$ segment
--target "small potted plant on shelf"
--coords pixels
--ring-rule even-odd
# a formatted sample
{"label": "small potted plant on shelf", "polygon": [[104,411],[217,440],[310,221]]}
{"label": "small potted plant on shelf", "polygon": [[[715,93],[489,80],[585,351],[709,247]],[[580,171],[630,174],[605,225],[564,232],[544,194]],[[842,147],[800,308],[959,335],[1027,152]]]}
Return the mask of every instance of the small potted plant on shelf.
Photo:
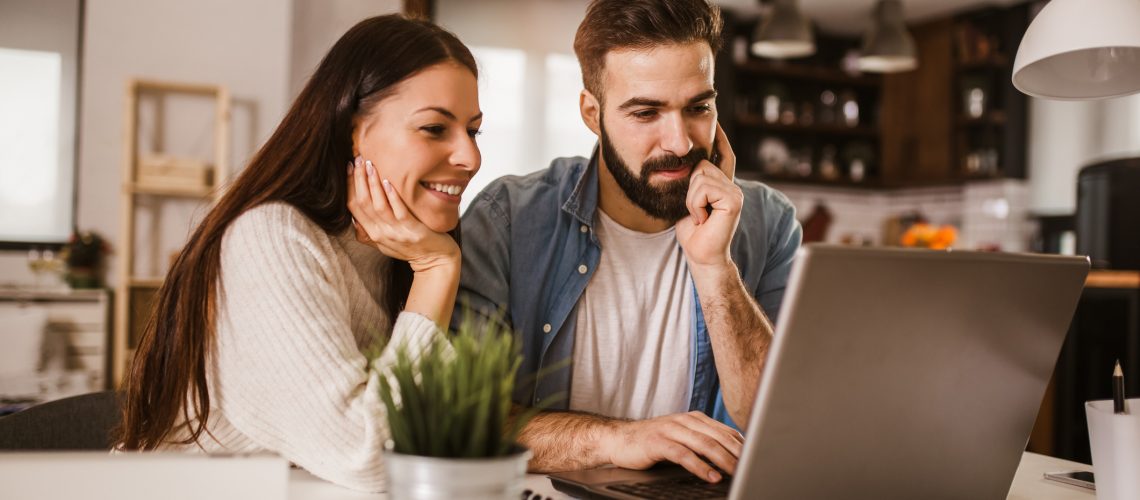
{"label": "small potted plant on shelf", "polygon": [[103,274],[104,258],[111,250],[109,245],[101,235],[92,231],[81,232],[76,230],[62,249],[61,255],[66,267],[64,279],[72,289],[91,289],[103,287]]}
{"label": "small potted plant on shelf", "polygon": [[517,444],[516,439],[522,428],[537,410],[531,409],[518,413],[512,412],[512,393],[521,358],[513,333],[489,323],[478,325],[468,319],[450,341],[437,340],[416,358],[403,346],[397,346],[395,363],[380,375],[379,393],[386,408],[391,437],[385,455],[388,494],[392,498],[441,499],[515,499],[521,498],[530,451]]}

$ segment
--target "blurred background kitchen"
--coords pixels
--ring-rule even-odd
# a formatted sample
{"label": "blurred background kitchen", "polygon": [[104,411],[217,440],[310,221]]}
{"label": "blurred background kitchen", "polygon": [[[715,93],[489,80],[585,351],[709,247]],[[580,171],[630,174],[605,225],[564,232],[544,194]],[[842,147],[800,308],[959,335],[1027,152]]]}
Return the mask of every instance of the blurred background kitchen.
{"label": "blurred background kitchen", "polygon": [[[223,183],[242,167],[273,129],[326,50],[349,26],[366,17],[400,11],[427,16],[458,34],[480,60],[483,168],[470,189],[477,190],[498,176],[536,171],[558,156],[589,155],[596,140],[578,118],[579,70],[570,45],[588,0],[146,0],[0,0],[0,414],[40,401],[114,387],[124,371],[152,298],[173,258]],[[1098,268],[1088,285],[1030,442],[1033,451],[1089,462],[1083,400],[1109,397],[1111,360],[1120,357],[1131,388],[1140,385],[1140,159],[1140,97],[1070,102],[1029,98],[1010,84],[1015,57],[1026,27],[1046,2],[962,0],[717,0],[726,15],[725,40],[716,68],[720,118],[738,158],[738,177],[766,181],[790,196],[805,227],[805,240],[848,244],[1089,254]],[[934,290],[939,283],[918,283],[918,290]]]}

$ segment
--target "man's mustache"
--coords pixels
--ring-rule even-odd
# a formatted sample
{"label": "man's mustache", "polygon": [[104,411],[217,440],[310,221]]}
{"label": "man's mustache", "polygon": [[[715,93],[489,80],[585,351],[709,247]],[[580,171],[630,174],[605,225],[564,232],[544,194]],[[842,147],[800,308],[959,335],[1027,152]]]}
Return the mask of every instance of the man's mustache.
{"label": "man's mustache", "polygon": [[684,156],[669,155],[665,155],[648,159],[643,163],[641,171],[643,177],[654,171],[670,171],[679,169],[683,167],[695,167],[700,161],[709,159],[709,155],[706,149],[702,148],[695,148]]}

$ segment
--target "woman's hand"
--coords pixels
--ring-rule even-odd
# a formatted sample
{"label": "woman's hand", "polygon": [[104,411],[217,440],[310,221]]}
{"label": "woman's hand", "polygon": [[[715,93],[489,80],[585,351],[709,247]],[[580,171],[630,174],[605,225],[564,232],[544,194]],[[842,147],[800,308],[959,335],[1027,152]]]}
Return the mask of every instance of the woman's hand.
{"label": "woman's hand", "polygon": [[387,256],[408,262],[415,274],[403,310],[420,314],[432,320],[441,329],[445,329],[452,315],[460,274],[461,260],[459,247],[450,235],[433,231],[414,216],[389,181],[380,179],[370,161],[358,157],[349,165],[348,206],[354,218],[357,240],[374,246]]}
{"label": "woman's hand", "polygon": [[375,247],[387,256],[408,262],[414,272],[419,273],[443,266],[458,268],[460,257],[459,247],[450,235],[433,231],[412,214],[398,193],[388,180],[381,180],[371,162],[358,157],[348,167],[348,207],[353,217],[357,240]]}

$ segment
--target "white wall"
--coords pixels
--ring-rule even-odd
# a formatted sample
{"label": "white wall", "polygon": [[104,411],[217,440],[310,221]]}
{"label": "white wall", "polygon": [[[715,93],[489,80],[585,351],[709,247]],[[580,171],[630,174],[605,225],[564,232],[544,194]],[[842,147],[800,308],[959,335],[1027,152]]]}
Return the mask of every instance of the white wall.
{"label": "white wall", "polygon": [[[35,140],[45,136],[22,137],[17,133],[0,139],[0,146],[28,153],[33,158],[6,157],[12,164],[0,165],[0,182],[6,183],[0,189],[8,194],[0,194],[0,210],[9,211],[0,215],[0,223],[7,238],[16,237],[14,233],[32,236],[21,240],[66,240],[73,222],[73,192],[76,149],[75,145],[77,84],[76,80],[79,57],[80,4],[78,0],[45,2],[34,0],[0,0],[0,47],[58,54],[60,60],[59,87],[56,99],[58,118],[52,121],[45,102],[22,95],[9,95],[5,97],[24,105],[45,106],[28,113],[42,113],[44,132],[51,130],[51,123],[56,122],[55,137],[40,144]],[[30,118],[23,115],[10,124],[25,132]],[[14,204],[8,196],[17,194],[33,196]],[[54,141],[57,147],[53,151],[46,148]],[[21,113],[7,108],[0,113]],[[21,141],[18,145],[8,141]],[[6,167],[14,167],[5,173]]]}
{"label": "white wall", "polygon": [[1093,162],[1109,158],[1140,155],[1140,95],[1101,101],[1054,101],[1031,98],[1028,145],[1028,153],[1031,212],[1042,214],[1070,214],[1075,210],[1077,175],[1081,167]]}
{"label": "white wall", "polygon": [[825,242],[868,241],[875,245],[897,245],[898,241],[887,241],[885,224],[889,218],[919,213],[936,225],[949,224],[958,228],[958,237],[953,246],[960,249],[999,248],[1005,251],[1026,251],[1033,227],[1026,223],[1028,208],[1028,189],[1024,181],[1016,180],[972,181],[961,186],[900,189],[888,191],[788,184],[772,184],[790,198],[797,211],[797,218],[804,222],[820,204],[830,211],[832,219],[825,237]]}
{"label": "white wall", "polygon": [[[79,226],[100,231],[112,241],[119,242],[121,166],[123,161],[124,85],[128,77],[142,76],[156,79],[212,83],[227,86],[234,99],[231,165],[238,169],[271,132],[284,111],[287,98],[287,74],[290,55],[291,5],[275,0],[250,0],[236,3],[223,0],[177,1],[102,0],[89,3],[85,36],[83,107],[81,124]],[[171,207],[159,228],[161,245],[158,255],[141,255],[143,261],[158,260],[157,272],[161,274],[166,255],[180,247],[194,222],[189,214],[200,213],[198,204],[186,203]],[[189,142],[210,132],[208,122],[184,130],[173,138]],[[168,116],[167,125],[176,127],[182,120]],[[180,144],[170,144],[172,149],[180,148]]]}
{"label": "white wall", "polygon": [[527,173],[547,167],[553,158],[563,156],[589,156],[597,138],[582,123],[578,110],[578,95],[582,88],[580,74],[572,47],[575,32],[584,15],[588,2],[584,0],[529,0],[524,2],[511,0],[436,0],[437,22],[457,35],[473,52],[480,66],[480,104],[485,116],[479,143],[483,158],[481,170],[469,186],[463,207],[489,182],[502,175]]}
{"label": "white wall", "polygon": [[[133,77],[227,85],[233,98],[230,170],[239,170],[276,127],[294,97],[322,57],[341,34],[362,18],[401,11],[401,0],[246,0],[238,3],[221,0],[180,1],[172,0],[100,0],[87,2],[84,34],[78,184],[77,225],[82,229],[96,230],[119,246],[125,83]],[[164,202],[160,211],[140,210],[140,231],[158,231],[157,250],[141,244],[136,272],[144,275],[163,274],[169,253],[178,249],[205,209],[199,202]],[[210,156],[209,103],[178,101],[168,107],[165,125],[166,148],[185,154]],[[0,284],[33,282],[27,267],[25,252],[0,252]],[[119,253],[112,256],[108,279],[115,283]],[[144,118],[140,124],[144,134],[154,131],[154,124]]]}
{"label": "white wall", "polygon": [[[120,233],[120,205],[125,83],[132,76],[227,85],[235,99],[232,164],[238,167],[271,132],[287,105],[290,59],[291,3],[274,0],[247,0],[240,2],[221,0],[199,0],[191,3],[175,0],[100,0],[87,2],[84,39],[81,92],[77,227],[98,231],[117,245]],[[6,252],[0,256],[0,282],[28,282],[24,252]],[[164,241],[184,238],[189,228],[189,219],[162,227]],[[195,213],[194,206],[173,209],[171,217]],[[193,129],[188,140],[194,141],[200,131]],[[108,277],[115,280],[114,258]]]}
{"label": "white wall", "polygon": [[289,86],[289,95],[294,96],[299,92],[328,50],[343,33],[361,20],[374,16],[401,12],[403,0],[292,0],[292,53]]}

